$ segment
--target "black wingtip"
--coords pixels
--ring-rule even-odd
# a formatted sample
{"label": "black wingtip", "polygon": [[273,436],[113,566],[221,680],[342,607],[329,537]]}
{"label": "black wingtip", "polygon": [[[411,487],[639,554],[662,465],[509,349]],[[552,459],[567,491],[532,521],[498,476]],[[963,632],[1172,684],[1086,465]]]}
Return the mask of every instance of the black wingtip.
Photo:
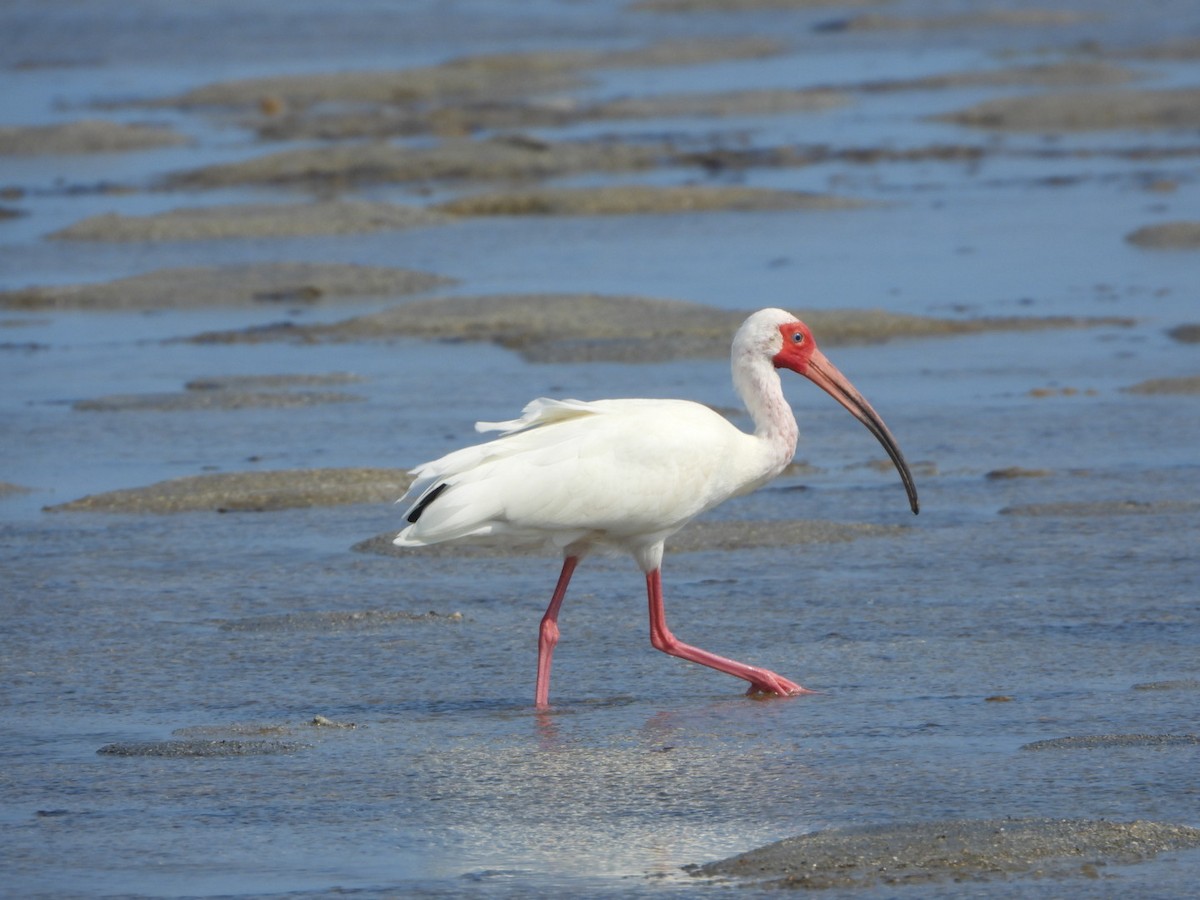
{"label": "black wingtip", "polygon": [[448,487],[448,483],[441,483],[426,493],[408,514],[406,520],[410,523],[416,523],[429,505]]}

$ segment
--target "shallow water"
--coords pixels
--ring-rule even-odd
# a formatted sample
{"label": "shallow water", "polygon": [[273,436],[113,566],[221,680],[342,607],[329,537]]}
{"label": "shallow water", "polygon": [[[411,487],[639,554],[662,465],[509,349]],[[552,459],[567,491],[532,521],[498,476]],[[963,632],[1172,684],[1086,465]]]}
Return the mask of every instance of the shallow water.
{"label": "shallow water", "polygon": [[[876,307],[915,314],[1134,316],[1135,326],[1010,333],[832,349],[829,354],[882,413],[918,472],[923,512],[914,520],[870,436],[799,379],[786,385],[803,428],[798,457],[816,467],[714,511],[715,518],[808,518],[907,525],[902,535],[778,549],[668,555],[664,575],[671,626],[687,642],[775,669],[821,694],[755,703],[728,677],[666,658],[648,647],[640,573],[625,559],[588,559],[566,599],[549,714],[531,710],[536,627],[558,568],[552,559],[385,558],[351,552],[352,544],[400,525],[394,506],[141,517],[41,511],[82,495],[210,471],[416,464],[472,439],[471,422],[513,416],[531,396],[677,396],[734,406],[725,362],[532,365],[490,344],[209,345],[162,340],[274,321],[280,309],[122,314],[4,312],[0,362],[0,479],[31,490],[0,496],[2,566],[0,856],[11,896],[299,896],[329,893],[513,896],[534,894],[653,895],[698,888],[680,869],[794,834],[846,825],[1014,815],[1138,819],[1198,825],[1196,744],[1023,751],[1028,742],[1075,735],[1196,733],[1200,638],[1196,553],[1200,420],[1197,396],[1124,394],[1137,381],[1197,373],[1197,347],[1169,339],[1166,328],[1195,320],[1196,253],[1146,252],[1122,238],[1145,223],[1200,217],[1193,157],[1133,161],[1109,155],[1046,159],[1038,150],[1188,146],[1183,132],[996,137],[919,119],[1011,91],[971,89],[864,96],[840,109],[736,122],[755,145],[916,146],[945,141],[1005,146],[982,163],[844,164],[745,172],[749,185],[838,192],[881,202],[869,210],[598,219],[500,219],[353,237],[131,245],[68,245],[42,236],[89,214],[294,196],[261,188],[193,195],[72,191],[107,180],[147,187],[169,172],[258,152],[251,136],[199,115],[154,111],[200,140],[168,151],[6,161],[2,182],[24,186],[23,217],[0,222],[0,287],[107,279],[170,266],[305,258],[415,267],[462,279],[461,292],[592,291],[685,299],[734,309]],[[23,36],[3,56],[0,124],[31,124],[83,115],[94,98],[161,95],[227,77],[360,66],[415,66],[466,53],[563,46],[622,46],[649,37],[722,32],[732,18],[635,16],[610,4],[457,4],[453,22],[435,4],[405,5],[405,31],[392,4],[338,5],[209,4],[191,17],[151,1],[125,4],[76,4],[6,4],[0,31]],[[1171,37],[1170,16],[1125,21],[1118,6],[1098,5],[1110,18],[1068,29],[986,29],[965,39],[938,32],[816,37],[807,27],[831,11],[733,17],[746,32],[786,34],[794,56],[647,73],[606,73],[592,93],[847,83],[995,66],[997,50],[1026,62],[1085,37],[1129,45]],[[227,374],[357,372],[363,402],[265,410],[113,413],[72,410],[77,399],[179,390],[188,379]],[[972,884],[981,896],[1187,895],[1200,875],[1200,853],[1102,869],[1102,878]],[[97,755],[101,746],[184,737],[290,742],[294,752],[209,758]],[[365,301],[299,310],[297,321],[334,320],[387,305]],[[1170,83],[1196,83],[1194,61],[1137,64]],[[854,896],[960,896],[955,885],[854,891]],[[729,124],[670,120],[657,127],[697,139]],[[462,613],[462,620],[346,616],[370,611]],[[364,187],[363,196],[415,202],[404,187]],[[1046,476],[988,479],[989,471],[1011,467],[1049,470]],[[355,728],[311,726],[314,715]],[[639,175],[669,184],[679,172]]]}

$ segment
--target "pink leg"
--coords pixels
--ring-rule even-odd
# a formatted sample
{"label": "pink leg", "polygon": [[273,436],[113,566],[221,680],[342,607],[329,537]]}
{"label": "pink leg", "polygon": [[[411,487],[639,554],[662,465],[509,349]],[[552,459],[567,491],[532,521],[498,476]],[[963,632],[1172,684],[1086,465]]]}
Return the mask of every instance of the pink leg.
{"label": "pink leg", "polygon": [[787,696],[814,692],[763,668],[747,665],[683,643],[674,637],[667,626],[663,603],[660,571],[655,569],[647,573],[646,578],[648,592],[651,639],[653,647],[670,655],[710,667],[750,682],[748,694],[763,693]]}
{"label": "pink leg", "polygon": [[549,706],[549,686],[553,652],[559,637],[559,630],[557,624],[557,616],[571,577],[579,560],[579,556],[566,556],[556,587],[549,605],[540,623],[535,703],[536,708],[542,709]]}

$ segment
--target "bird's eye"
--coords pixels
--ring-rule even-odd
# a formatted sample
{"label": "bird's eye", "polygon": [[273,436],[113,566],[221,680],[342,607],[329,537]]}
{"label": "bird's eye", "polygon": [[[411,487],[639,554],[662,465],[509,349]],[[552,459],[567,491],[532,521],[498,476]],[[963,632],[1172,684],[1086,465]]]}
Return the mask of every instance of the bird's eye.
{"label": "bird's eye", "polygon": [[805,337],[803,333],[804,332],[796,331],[792,333],[792,340],[794,344],[799,345],[804,343]]}

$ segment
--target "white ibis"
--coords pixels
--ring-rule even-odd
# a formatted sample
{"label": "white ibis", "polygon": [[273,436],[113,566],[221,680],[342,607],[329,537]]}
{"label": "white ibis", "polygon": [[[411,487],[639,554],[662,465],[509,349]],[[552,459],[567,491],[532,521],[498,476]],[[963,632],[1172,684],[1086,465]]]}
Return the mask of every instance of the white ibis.
{"label": "white ibis", "polygon": [[579,561],[592,549],[608,547],[631,553],[646,575],[652,645],[665,653],[704,665],[748,681],[748,694],[792,695],[811,692],[774,672],[725,658],[679,641],[666,626],[660,572],[665,541],[694,518],[731,497],[750,492],[777,476],[793,458],[798,438],[797,423],[784,396],[777,369],[786,368],[803,375],[827,392],[865,425],[882,444],[900,473],[914,515],[919,509],[914,480],[892,435],[873,408],[817,347],[807,325],[780,309],[765,309],[752,314],[737,331],[732,344],[732,380],[754,423],[754,433],[744,433],[705,405],[682,400],[624,399],[593,401],[536,399],[517,420],[477,424],[477,430],[502,432],[498,439],[456,451],[412,470],[414,481],[401,501],[409,501],[406,526],[393,542],[401,548],[459,540],[513,547],[532,545],[553,546],[564,558],[558,582],[540,625],[535,701],[538,708],[548,707],[552,654],[559,638],[557,616],[571,577]]}

